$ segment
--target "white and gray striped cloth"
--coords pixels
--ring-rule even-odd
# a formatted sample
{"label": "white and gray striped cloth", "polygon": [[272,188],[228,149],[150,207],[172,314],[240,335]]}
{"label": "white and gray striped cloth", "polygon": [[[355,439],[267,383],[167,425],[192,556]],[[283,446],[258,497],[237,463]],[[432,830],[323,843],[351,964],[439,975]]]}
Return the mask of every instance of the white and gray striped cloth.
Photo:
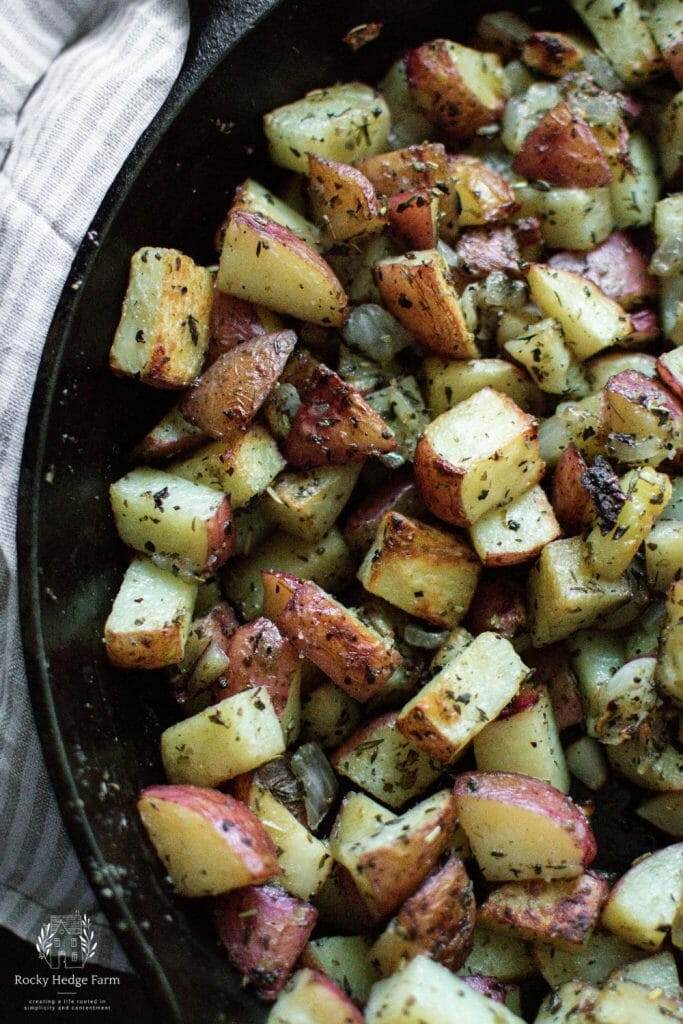
{"label": "white and gray striped cloth", "polygon": [[66,834],[43,761],[32,714],[20,643],[16,588],[15,505],[24,430],[35,377],[47,329],[76,250],[105,193],[130,150],[164,100],[180,68],[187,41],[188,19],[185,0],[0,0],[0,641],[4,648],[0,679],[0,924],[33,943],[49,915],[78,911],[92,914],[98,933],[97,963],[124,970],[128,962],[98,907]]}

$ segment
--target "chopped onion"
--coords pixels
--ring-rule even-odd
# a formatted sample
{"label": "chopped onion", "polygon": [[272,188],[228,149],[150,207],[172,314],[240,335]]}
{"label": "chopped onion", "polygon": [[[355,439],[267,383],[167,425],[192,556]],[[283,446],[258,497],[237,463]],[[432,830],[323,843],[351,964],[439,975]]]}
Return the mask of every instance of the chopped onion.
{"label": "chopped onion", "polygon": [[380,306],[373,303],[367,303],[353,308],[342,332],[345,342],[382,365],[395,358],[396,354],[413,343],[410,333],[387,311]]}
{"label": "chopped onion", "polygon": [[511,278],[500,271],[494,271],[485,278],[483,290],[479,293],[482,304],[508,310],[521,308],[526,303],[526,288],[523,282]]}
{"label": "chopped onion", "polygon": [[440,239],[437,241],[437,250],[451,269],[456,268],[460,265],[460,260],[456,252],[447,243]]}
{"label": "chopped onion", "polygon": [[434,650],[441,646],[446,640],[448,636],[448,631],[442,631],[434,632],[414,623],[410,623],[405,626],[404,633],[404,641],[412,646],[428,650]]}
{"label": "chopped onion", "polygon": [[584,70],[589,74],[598,86],[610,92],[620,91],[625,87],[623,82],[605,56],[598,52],[585,52],[583,59]]}
{"label": "chopped onion", "polygon": [[297,817],[301,807],[302,793],[300,783],[288,764],[285,758],[279,757],[259,767],[255,774],[256,781]]}
{"label": "chopped onion", "polygon": [[338,788],[338,782],[333,770],[321,747],[316,743],[305,743],[293,754],[290,763],[291,769],[301,785],[308,825],[311,830],[315,830],[321,822],[336,799]]}

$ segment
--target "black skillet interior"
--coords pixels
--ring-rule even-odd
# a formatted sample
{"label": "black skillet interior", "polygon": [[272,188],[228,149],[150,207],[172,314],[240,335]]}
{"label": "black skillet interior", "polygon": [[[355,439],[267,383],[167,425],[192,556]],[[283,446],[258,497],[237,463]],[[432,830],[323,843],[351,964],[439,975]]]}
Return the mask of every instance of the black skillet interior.
{"label": "black skillet interior", "polygon": [[[21,483],[19,538],[25,651],[37,720],[62,809],[82,861],[130,958],[159,1005],[163,1020],[254,1022],[264,1020],[264,1008],[246,994],[215,943],[203,910],[174,897],[135,815],[134,800],[141,786],[163,779],[158,756],[158,736],[174,713],[161,677],[113,672],[102,653],[101,630],[126,559],[113,529],[106,497],[108,484],[126,470],[129,449],[172,401],[172,397],[110,376],[106,356],[118,318],[131,253],[143,244],[178,247],[203,263],[214,262],[211,239],[235,185],[248,174],[273,181],[264,156],[260,114],[313,88],[342,79],[376,80],[406,46],[440,35],[466,39],[477,16],[501,3],[445,3],[438,0],[346,0],[342,3],[205,0],[192,6],[192,34],[188,56],[176,88],[114,183],[93,223],[100,245],[84,241],[51,328],[30,413]],[[622,868],[653,841],[632,818],[627,831],[621,818],[630,794],[618,786],[614,800],[603,804],[606,869]],[[370,20],[385,22],[380,38],[354,55],[340,40],[349,27]],[[557,15],[553,4],[550,15],[507,1],[548,27]]]}

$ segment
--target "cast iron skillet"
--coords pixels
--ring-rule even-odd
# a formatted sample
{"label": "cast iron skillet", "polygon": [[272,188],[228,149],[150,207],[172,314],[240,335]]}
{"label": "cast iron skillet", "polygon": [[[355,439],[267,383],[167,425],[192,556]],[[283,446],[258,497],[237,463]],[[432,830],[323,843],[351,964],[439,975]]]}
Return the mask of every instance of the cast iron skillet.
{"label": "cast iron skillet", "polygon": [[[249,173],[273,181],[263,151],[260,118],[263,111],[301,96],[306,90],[342,79],[376,80],[404,47],[438,36],[466,37],[479,13],[502,4],[470,2],[461,9],[446,0],[234,0],[199,0],[191,5],[191,35],[187,57],[172,93],[120,172],[91,225],[100,245],[85,240],[79,250],[49,331],[29,416],[20,486],[18,536],[24,647],[34,707],[46,757],[69,832],[102,905],[165,1021],[248,1023],[264,1020],[264,1008],[243,991],[216,943],[203,910],[174,897],[135,813],[134,802],[140,787],[163,779],[158,753],[158,735],[173,718],[173,707],[159,675],[114,672],[103,655],[101,631],[126,560],[114,531],[106,499],[107,485],[127,469],[127,452],[172,401],[172,396],[114,378],[107,369],[107,355],[120,310],[131,252],[145,244],[177,247],[207,265],[215,260],[210,241],[236,184]],[[604,837],[601,866],[622,871],[634,856],[657,844],[636,817],[622,821],[630,793],[618,785],[609,801],[601,800],[597,820]],[[348,28],[371,19],[386,23],[381,37],[354,55],[340,40]]]}

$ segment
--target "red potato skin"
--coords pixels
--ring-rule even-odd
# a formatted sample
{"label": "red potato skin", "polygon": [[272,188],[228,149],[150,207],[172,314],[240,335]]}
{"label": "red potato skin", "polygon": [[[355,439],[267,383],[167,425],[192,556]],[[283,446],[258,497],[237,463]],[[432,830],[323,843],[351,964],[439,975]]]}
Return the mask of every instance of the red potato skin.
{"label": "red potato skin", "polygon": [[461,975],[460,980],[475,991],[498,1003],[504,1004],[510,987],[503,983],[492,977],[480,975]]}
{"label": "red potato skin", "polygon": [[164,441],[155,439],[150,431],[135,447],[131,453],[133,461],[144,463],[155,463],[169,460],[174,457],[190,452],[207,440],[207,436],[200,432],[185,434],[179,437]]}
{"label": "red potato skin", "polygon": [[588,467],[586,461],[572,442],[563,452],[556,466],[552,483],[551,502],[558,520],[567,534],[577,534],[589,525],[594,514],[594,509],[589,492],[582,481]]}
{"label": "red potato skin", "polygon": [[283,443],[283,454],[291,466],[305,468],[334,464],[339,465],[366,461],[367,457],[394,452],[397,448],[396,439],[384,420],[368,405],[358,391],[342,380],[335,372],[321,364],[313,373],[308,387],[302,395],[302,403],[295,416],[289,433]]}
{"label": "red potato skin", "polygon": [[296,649],[280,633],[274,622],[262,617],[240,627],[231,638],[228,649],[229,667],[227,678],[221,679],[215,689],[215,695],[219,701],[251,687],[264,686],[270,695],[275,713],[281,717],[286,707],[292,679],[300,667],[300,660]]}
{"label": "red potato skin", "polygon": [[527,620],[525,594],[524,589],[516,579],[510,576],[496,576],[484,576],[479,582],[467,615],[467,625],[474,635],[488,631],[493,631],[509,639],[515,636],[525,628]]}
{"label": "red potato skin", "polygon": [[533,686],[529,686],[521,690],[503,710],[498,717],[501,719],[508,719],[522,712],[529,710],[537,704],[541,695],[541,691]]}
{"label": "red potato skin", "polygon": [[231,796],[212,789],[187,785],[154,785],[143,790],[139,796],[150,801],[169,802],[185,807],[210,823],[219,831],[226,844],[230,846],[249,870],[254,884],[264,882],[280,874],[275,845],[254,813],[244,804]]}
{"label": "red potato skin", "polygon": [[583,709],[579,695],[577,681],[569,665],[567,654],[561,645],[550,645],[543,648],[524,650],[524,661],[534,672],[533,680],[535,686],[547,686],[549,693],[559,731],[581,724],[583,720]]}
{"label": "red potato skin", "polygon": [[357,167],[309,154],[309,190],[314,213],[322,223],[331,241],[343,241],[370,232],[381,230],[385,223],[385,216],[380,207],[375,189],[367,177]]}
{"label": "red potato skin", "polygon": [[398,193],[388,198],[387,214],[390,227],[393,233],[411,249],[421,250],[435,248],[438,238],[438,222],[432,207],[434,196],[430,189],[415,189]]}
{"label": "red potato skin", "polygon": [[502,271],[514,277],[520,276],[520,252],[515,232],[511,226],[499,226],[490,228],[484,227],[467,229],[458,239],[454,249],[460,260],[458,268],[458,276],[463,278],[464,283],[485,278],[492,271]]}
{"label": "red potato skin", "polygon": [[566,250],[554,254],[548,261],[549,267],[571,271],[586,277],[596,285],[610,298],[627,310],[657,296],[658,288],[656,278],[648,272],[648,265],[643,253],[623,231],[615,231],[594,249],[587,253]]}
{"label": "red potato skin", "polygon": [[606,384],[605,391],[619,395],[629,401],[648,408],[657,408],[666,410],[673,420],[683,415],[683,404],[666,388],[658,382],[635,370],[624,370],[611,377]]}
{"label": "red potato skin", "polygon": [[357,700],[367,702],[387,680],[403,661],[398,651],[386,647],[359,623],[358,627],[345,610],[337,606],[323,590],[309,581],[297,580],[293,594],[277,618],[277,626],[301,653],[315,664],[339,686]]}
{"label": "red potato skin", "polygon": [[234,527],[232,511],[229,499],[227,494],[217,507],[212,519],[207,525],[207,560],[200,575],[210,575],[219,569],[228,559],[234,555],[236,546],[236,533]]}
{"label": "red potato skin", "polygon": [[416,515],[421,519],[425,511],[419,498],[415,481],[412,472],[408,467],[393,473],[389,481],[360,503],[356,507],[347,520],[344,531],[344,537],[351,548],[359,553],[364,553],[373,541],[378,527],[385,513],[393,511],[408,515]]}
{"label": "red potato skin", "polygon": [[452,205],[455,209],[449,208],[448,202],[444,200],[448,215],[446,219],[445,228],[452,227],[448,220],[452,218],[456,223],[458,218],[458,205],[457,200],[458,186],[463,187],[476,194],[478,192],[484,220],[489,223],[507,221],[519,211],[520,204],[516,197],[515,192],[509,182],[480,159],[468,154],[448,154],[447,158],[449,173],[449,195],[454,198]]}
{"label": "red potato skin", "polygon": [[400,193],[417,189],[428,189],[445,185],[448,178],[448,164],[444,146],[440,143],[425,143],[366,158],[357,164],[358,168],[370,181],[379,195],[387,197]]}
{"label": "red potato skin", "polygon": [[268,333],[259,316],[255,305],[240,298],[226,294],[214,287],[210,324],[210,337],[207,362],[212,363],[221,355],[231,350],[241,343],[249,341]]}
{"label": "red potato skin", "polygon": [[656,340],[661,334],[657,312],[653,309],[647,308],[630,313],[630,317],[632,332],[629,337],[629,342],[646,344]]}
{"label": "red potato skin", "polygon": [[[238,627],[238,623],[233,608],[226,602],[221,602],[216,605],[198,622],[194,623],[193,629],[201,628],[202,634],[208,638],[209,644],[215,643],[227,656],[231,639]],[[181,687],[173,694],[180,705],[184,704],[188,696],[182,682]],[[194,669],[196,663],[191,667],[190,674]],[[197,660],[201,660],[201,654]]]}
{"label": "red potato skin", "polygon": [[539,813],[565,823],[565,830],[574,834],[583,853],[582,862],[584,867],[589,867],[597,854],[597,843],[585,814],[572,800],[548,783],[524,775],[507,772],[473,772],[464,773],[457,777],[454,786],[454,794],[457,808],[459,799],[477,793],[477,798],[495,801],[524,810]]}
{"label": "red potato skin", "polygon": [[181,411],[185,418],[213,438],[224,439],[237,430],[245,430],[258,411],[285,368],[286,363],[296,344],[297,338],[293,331],[283,331],[256,337],[223,354],[206,370],[181,402]]}
{"label": "red potato skin", "polygon": [[515,157],[512,165],[515,172],[530,180],[543,180],[562,187],[579,187],[588,188],[606,185],[612,180],[612,173],[605,154],[589,126],[580,118],[572,113],[568,105],[564,101],[548,112],[525,140],[522,149]]}
{"label": "red potato skin", "polygon": [[330,979],[325,975],[317,971],[307,969],[311,977],[307,984],[315,986],[318,990],[311,1001],[318,1009],[320,1016],[320,1021],[331,1024],[364,1024],[364,1019],[361,1011],[346,994]]}
{"label": "red potato skin", "polygon": [[231,962],[254,987],[261,998],[268,1001],[274,1000],[285,985],[317,921],[317,911],[310,904],[288,894],[274,885],[244,887],[214,900],[214,920],[219,939],[225,948]]}
{"label": "red potato skin", "polygon": [[662,357],[657,358],[657,371],[662,381],[678,399],[683,399],[683,378],[680,374],[676,374],[662,361]]}

